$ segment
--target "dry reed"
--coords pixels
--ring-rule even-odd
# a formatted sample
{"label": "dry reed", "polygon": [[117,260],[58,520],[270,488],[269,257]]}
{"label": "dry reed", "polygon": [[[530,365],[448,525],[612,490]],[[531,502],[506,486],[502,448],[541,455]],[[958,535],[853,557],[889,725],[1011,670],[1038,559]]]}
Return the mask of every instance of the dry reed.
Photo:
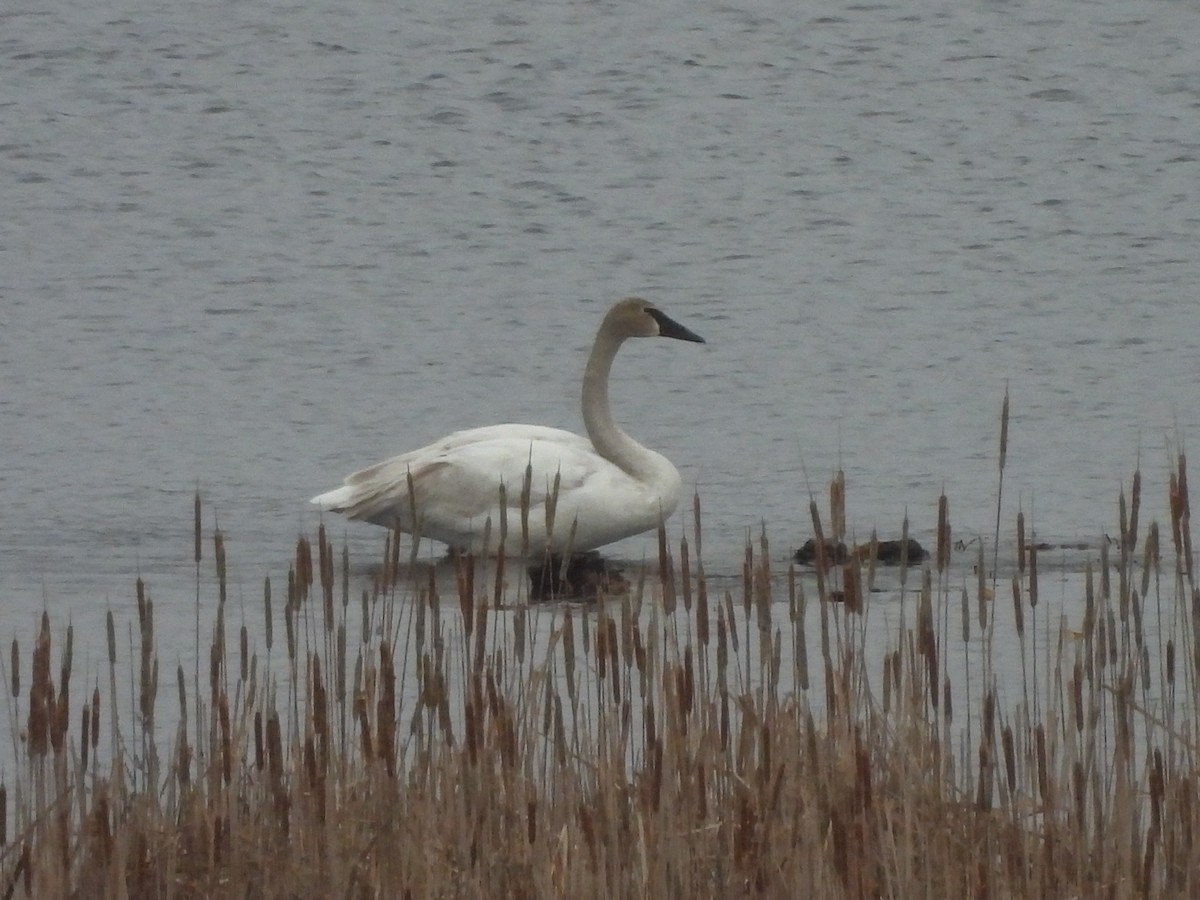
{"label": "dry reed", "polygon": [[[965,584],[953,587],[949,502],[938,499],[936,556],[914,588],[901,570],[898,599],[876,600],[874,558],[816,570],[814,604],[794,567],[774,573],[765,529],[745,546],[740,577],[714,583],[701,556],[700,498],[692,506],[693,532],[675,547],[659,531],[659,558],[628,593],[587,607],[556,603],[536,608],[508,595],[502,561],[493,581],[468,556],[456,559],[448,581],[421,567],[400,567],[399,542],[390,538],[357,612],[350,607],[351,564],[342,548],[339,604],[334,549],[322,526],[316,544],[298,539],[284,607],[287,658],[273,660],[272,581],[264,580],[264,630],[226,645],[225,539],[215,531],[216,598],[201,575],[200,500],[196,498],[197,650],[200,608],[214,602],[207,691],[177,667],[179,714],[167,747],[156,725],[159,654],[150,592],[137,580],[136,704],[122,700],[113,618],[108,616],[109,694],[96,685],[80,709],[78,743],[70,736],[71,629],[53,679],[54,634],[45,615],[34,639],[28,694],[21,693],[19,642],[12,643],[10,720],[23,722],[16,783],[0,785],[0,889],[5,897],[734,897],[1189,897],[1200,891],[1200,804],[1195,723],[1200,707],[1200,597],[1193,582],[1186,470],[1181,457],[1168,486],[1175,569],[1162,570],[1157,523],[1150,523],[1136,579],[1141,474],[1135,474],[1130,509],[1122,502],[1115,588],[1103,547],[1100,586],[1087,566],[1080,630],[1054,626],[1038,580],[1039,554],[1018,514],[1011,616],[990,606],[982,543],[977,552],[977,634]],[[845,535],[845,481],[839,471],[830,487],[832,535]],[[1019,648],[1020,683],[1000,680],[1000,644]],[[128,741],[119,710],[133,708],[136,741]],[[822,654],[814,672],[808,664],[813,627]],[[110,710],[110,735],[100,744],[101,702]],[[899,626],[877,613],[882,604],[899,605]],[[810,509],[819,549],[825,544],[816,503]]]}

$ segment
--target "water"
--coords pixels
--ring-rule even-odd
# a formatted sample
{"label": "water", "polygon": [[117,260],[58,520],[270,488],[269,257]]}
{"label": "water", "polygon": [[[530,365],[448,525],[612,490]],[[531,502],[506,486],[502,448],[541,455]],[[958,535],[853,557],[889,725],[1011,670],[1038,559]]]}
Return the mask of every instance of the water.
{"label": "water", "polygon": [[[86,3],[0,14],[0,423],[1,592],[11,633],[27,637],[40,610],[99,630],[105,606],[129,612],[134,574],[143,573],[156,599],[160,638],[174,626],[192,647],[192,492],[204,494],[206,531],[219,524],[228,538],[233,596],[256,606],[263,574],[284,572],[295,535],[318,521],[305,500],[356,468],[461,427],[511,420],[577,427],[582,360],[603,310],[620,295],[642,293],[709,340],[705,347],[644,341],[622,351],[612,395],[619,421],[674,460],[704,502],[706,564],[715,574],[740,572],[741,543],[764,522],[780,560],[809,536],[808,495],[844,467],[851,527],[895,537],[906,509],[916,535],[928,541],[943,488],[957,537],[992,533],[1000,407],[1006,384],[1013,398],[1003,520],[1009,532],[1019,503],[1041,537],[1078,541],[1116,530],[1115,497],[1141,458],[1147,493],[1143,515],[1164,519],[1167,452],[1198,433],[1200,332],[1194,308],[1200,167],[1200,12],[1187,3],[874,3],[798,14],[793,4],[757,4],[757,12],[697,3],[363,3],[329,5]],[[374,528],[346,528],[356,560],[371,555],[382,539]],[[651,537],[613,548],[633,560],[654,552]]]}

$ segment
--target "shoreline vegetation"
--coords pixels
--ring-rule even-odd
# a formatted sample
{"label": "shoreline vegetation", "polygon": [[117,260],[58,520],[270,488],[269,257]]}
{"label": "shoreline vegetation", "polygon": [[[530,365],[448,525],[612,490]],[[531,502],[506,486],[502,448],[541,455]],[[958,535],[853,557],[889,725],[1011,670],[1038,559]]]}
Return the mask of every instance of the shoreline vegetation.
{"label": "shoreline vegetation", "polygon": [[[1039,592],[1037,544],[1017,515],[1018,556],[1011,581],[997,583],[995,551],[981,546],[969,582],[951,574],[949,505],[941,497],[936,547],[921,569],[901,570],[898,596],[872,594],[876,562],[858,555],[811,572],[773,571],[767,536],[746,545],[740,588],[708,592],[697,496],[687,537],[672,547],[660,528],[658,561],[633,574],[625,592],[596,603],[532,604],[506,594],[503,559],[488,574],[468,556],[449,564],[449,579],[402,563],[399,542],[388,541],[382,563],[358,596],[346,549],[301,537],[286,584],[263,583],[264,633],[254,640],[227,621],[224,536],[202,534],[200,496],[195,498],[196,664],[191,672],[160,659],[152,599],[139,578],[131,659],[122,659],[109,612],[106,667],[81,686],[72,675],[73,629],[56,631],[45,614],[31,649],[15,637],[3,668],[17,771],[0,788],[0,897],[158,898],[627,897],[1190,897],[1200,894],[1199,594],[1195,586],[1185,459],[1179,455],[1168,474],[1171,523],[1139,530],[1140,470],[1119,500],[1120,539],[1082,572],[1081,624],[1034,627],[1059,618]],[[827,526],[815,501],[810,506],[817,541],[845,539],[844,479],[831,483]],[[1000,536],[1007,398],[1001,444],[996,543]],[[1001,674],[992,653],[1001,644],[1018,668]],[[216,564],[214,597],[201,566]]]}

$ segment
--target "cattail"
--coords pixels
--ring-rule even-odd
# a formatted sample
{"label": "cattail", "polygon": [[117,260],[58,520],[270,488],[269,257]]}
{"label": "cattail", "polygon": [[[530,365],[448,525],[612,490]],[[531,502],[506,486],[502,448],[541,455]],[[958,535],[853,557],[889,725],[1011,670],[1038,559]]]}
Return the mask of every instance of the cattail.
{"label": "cattail", "polygon": [[948,498],[944,492],[939,496],[938,507],[937,555],[937,568],[940,573],[944,573],[949,563],[951,534],[948,516]]}
{"label": "cattail", "polygon": [[856,561],[842,565],[842,570],[844,605],[848,612],[861,613],[863,609],[863,604],[861,582],[861,571],[859,563]]}
{"label": "cattail", "polygon": [[1190,528],[1190,503],[1187,483],[1186,464],[1184,454],[1180,453],[1179,458],[1179,471],[1178,488],[1181,500],[1180,506],[1181,512],[1179,521],[1182,543],[1183,570],[1191,586],[1193,578],[1193,555]]}
{"label": "cattail", "polygon": [[1016,792],[1016,765],[1013,733],[1010,726],[1005,725],[1001,732],[1001,740],[1007,783],[1010,795]]}
{"label": "cattail", "polygon": [[680,541],[681,575],[684,608],[686,612],[691,613],[693,603],[691,571],[690,570],[689,547],[685,534]]}
{"label": "cattail", "polygon": [[619,659],[619,644],[615,620],[610,617],[605,617],[605,624],[607,631],[607,646],[609,658],[609,664],[612,674],[612,697],[614,704],[620,701],[620,675],[618,667]]}
{"label": "cattail", "polygon": [[632,627],[633,637],[634,661],[639,674],[642,678],[644,692],[645,680],[648,673],[646,648],[642,639],[640,626],[635,620]]}
{"label": "cattail", "polygon": [[295,564],[294,597],[290,596],[289,601],[301,602],[308,598],[308,589],[313,580],[312,569],[311,546],[307,538],[302,535],[297,538]]}
{"label": "cattail", "polygon": [[551,489],[545,500],[545,536],[548,541],[553,534],[561,483],[561,468],[555,474]]}
{"label": "cattail", "polygon": [[1119,493],[1118,503],[1119,517],[1119,528],[1120,540],[1119,544],[1121,552],[1121,566],[1123,573],[1126,568],[1126,561],[1131,548],[1129,541],[1129,534],[1125,493],[1123,489]]}
{"label": "cattail", "polygon": [[266,739],[267,761],[270,775],[273,783],[278,786],[282,778],[282,772],[283,762],[281,732],[278,714],[273,711],[268,718],[266,730]]}
{"label": "cattail", "polygon": [[98,746],[99,734],[100,696],[98,686],[94,688],[91,704],[91,747],[94,752]]}
{"label": "cattail", "polygon": [[1130,551],[1136,546],[1141,492],[1141,478],[1140,467],[1134,471],[1131,493],[1131,506],[1128,530],[1128,544]]}
{"label": "cattail", "polygon": [[568,690],[573,690],[575,671],[575,644],[573,634],[573,617],[568,610],[564,617],[561,631],[568,686]]}
{"label": "cattail", "polygon": [[335,644],[335,695],[339,708],[344,710],[346,693],[346,632],[344,622],[338,622]]}
{"label": "cattail", "polygon": [[52,745],[57,755],[65,748],[65,739],[69,726],[69,695],[65,687],[59,690],[56,700],[56,704],[51,711],[53,716],[52,725]]}
{"label": "cattail", "polygon": [[182,666],[177,667],[177,685],[181,722],[186,723],[188,718],[187,713],[187,705],[186,684]]}
{"label": "cattail", "polygon": [[53,690],[49,676],[50,638],[45,618],[43,628],[36,641],[33,653],[33,674],[29,697],[28,727],[30,755],[34,757],[43,756],[48,752],[51,705]]}
{"label": "cattail", "polygon": [[240,626],[239,637],[239,653],[240,669],[239,673],[241,683],[245,684],[248,679],[248,633],[246,625],[244,624]]}
{"label": "cattail", "polygon": [[1047,760],[1045,727],[1040,722],[1035,729],[1035,737],[1037,772],[1039,795],[1044,803],[1050,803],[1050,784]]}
{"label": "cattail", "polygon": [[[601,681],[606,680],[608,665],[608,631],[602,620],[599,624],[596,635],[596,653],[597,675]],[[585,633],[584,639],[586,648],[588,638]]]}
{"label": "cattail", "polygon": [[354,706],[355,716],[359,724],[360,736],[364,762],[370,766],[375,756],[370,724],[368,716],[367,698],[364,692],[360,691],[355,694]]}
{"label": "cattail", "polygon": [[1181,504],[1180,508],[1183,519],[1190,519],[1190,504],[1187,480],[1186,459],[1186,455],[1182,452],[1178,454],[1178,488]]}
{"label": "cattail", "polygon": [[66,694],[70,679],[72,669],[73,655],[73,641],[74,629],[73,624],[68,624],[66,632],[66,636],[64,648],[60,669],[60,680],[62,693]]}
{"label": "cattail", "polygon": [[285,628],[287,643],[287,651],[289,660],[294,664],[296,659],[296,648],[295,617],[297,609],[294,604],[289,602],[285,607]]}
{"label": "cattail", "polygon": [[319,654],[313,653],[311,657],[311,682],[312,722],[313,730],[319,739],[325,744],[328,740],[328,715],[327,694],[325,682],[322,676],[322,669]]}
{"label": "cattail", "polygon": [[395,674],[390,642],[382,641],[379,648],[380,664],[380,694],[377,704],[377,730],[379,753],[384,759],[388,777],[394,777],[395,771],[394,745],[396,704],[395,699]]}
{"label": "cattail", "polygon": [[721,684],[725,686],[728,661],[728,650],[726,614],[723,606],[717,605],[717,651],[718,677]]}
{"label": "cattail", "polygon": [[1141,592],[1144,597],[1148,594],[1151,570],[1157,571],[1160,563],[1159,550],[1159,533],[1157,521],[1151,521],[1148,532],[1143,554]]}
{"label": "cattail", "polygon": [[999,453],[999,469],[1002,473],[1005,468],[1008,438],[1009,416],[1009,389],[1006,381],[1006,386],[1004,398],[1002,405],[1001,422],[1000,448]]}
{"label": "cattail", "polygon": [[742,601],[744,616],[748,621],[750,614],[752,599],[753,571],[753,548],[748,534],[744,550],[742,573]]}
{"label": "cattail", "polygon": [[1012,578],[1012,592],[1015,622],[1018,637],[1023,639],[1024,633],[1023,608],[1021,601],[1021,593],[1019,576],[1015,574]]}
{"label": "cattail", "polygon": [[1181,555],[1182,551],[1181,523],[1182,517],[1182,497],[1180,493],[1178,475],[1172,472],[1169,479],[1169,506],[1172,525],[1172,533],[1173,545],[1177,556]]}
{"label": "cattail", "polygon": [[[793,654],[798,686],[803,690],[808,691],[810,684],[807,651],[807,642],[805,626],[805,616],[806,604],[802,584],[796,584],[796,613],[795,628],[793,638]],[[794,573],[794,567],[789,570]]]}
{"label": "cattail", "polygon": [[261,710],[255,710],[253,730],[254,735],[255,769],[261,773],[264,767],[264,751],[263,738],[262,715]]}
{"label": "cattail", "polygon": [[1029,553],[1029,600],[1031,609],[1036,609],[1038,601],[1038,575],[1037,558],[1038,554],[1036,541],[1030,544]]}
{"label": "cattail", "polygon": [[701,568],[701,573],[696,585],[697,589],[696,608],[696,640],[700,642],[701,647],[708,647],[709,636],[708,631],[708,588]]}
{"label": "cattail", "polygon": [[891,712],[891,700],[894,689],[893,687],[892,670],[890,663],[890,655],[885,655],[883,663],[883,711],[885,716]]}
{"label": "cattail", "polygon": [[82,709],[81,724],[81,741],[80,746],[81,754],[81,768],[85,773],[88,769],[90,745],[90,737],[91,717],[89,705],[85,702]]}
{"label": "cattail", "polygon": [[219,642],[215,641],[210,644],[210,692],[212,700],[215,704],[219,691],[220,679],[220,675],[222,664],[222,656]]}
{"label": "cattail", "polygon": [[219,587],[219,602],[223,605],[226,600],[226,564],[224,538],[219,526],[214,533],[214,554]]}
{"label": "cattail", "polygon": [[108,655],[110,666],[115,666],[116,660],[115,625],[111,609],[106,612],[106,627]]}
{"label": "cattail", "polygon": [[520,557],[528,555],[530,537],[529,532],[529,515],[532,502],[532,465],[530,457],[523,474],[523,480],[520,498],[521,543]]}
{"label": "cattail", "polygon": [[660,518],[657,531],[659,554],[659,573],[662,590],[662,607],[665,615],[672,616],[675,612],[677,600],[674,567],[668,546],[664,519]]}
{"label": "cattail", "polygon": [[1090,559],[1085,566],[1085,606],[1083,624],[1082,628],[1085,639],[1090,646],[1094,638],[1097,622],[1093,569]]}
{"label": "cattail", "polygon": [[1086,809],[1087,781],[1083,766],[1077,759],[1072,766],[1072,790],[1075,802],[1075,825],[1082,830],[1085,821]]}
{"label": "cattail", "polygon": [[1025,574],[1027,561],[1026,552],[1025,520],[1023,511],[1019,511],[1017,517],[1017,542],[1018,564],[1019,573],[1023,576]]}
{"label": "cattail", "polygon": [[1081,663],[1077,660],[1074,665],[1071,686],[1074,719],[1077,734],[1081,734],[1085,723],[1085,717],[1083,703],[1083,673]]}
{"label": "cattail", "polygon": [[501,540],[495,560],[495,572],[492,605],[497,608],[502,608],[505,604],[504,596],[505,584],[506,556],[504,550],[504,541]]}
{"label": "cattail", "polygon": [[831,532],[834,540],[842,540],[845,535],[845,478],[843,470],[839,468],[831,481],[830,490]]}
{"label": "cattail", "polygon": [[201,498],[198,488],[194,495],[194,561],[198,567],[202,557],[201,505]]}
{"label": "cattail", "polygon": [[11,693],[13,698],[19,697],[20,693],[20,683],[19,644],[17,638],[14,637],[11,644],[11,657],[10,661]]}
{"label": "cattail", "polygon": [[152,602],[145,598],[141,589],[141,580],[139,579],[138,601],[139,605],[140,650],[139,708],[144,722],[151,723],[153,716],[153,698],[151,686],[151,674],[153,662],[153,609]]}
{"label": "cattail", "polygon": [[232,766],[232,754],[230,720],[227,696],[222,691],[217,702],[220,742],[221,774],[225,785],[229,786],[231,782]]}
{"label": "cattail", "polygon": [[334,589],[335,585],[333,555],[332,548],[328,540],[322,523],[319,530],[319,557],[325,631],[327,635],[333,631],[334,615]]}

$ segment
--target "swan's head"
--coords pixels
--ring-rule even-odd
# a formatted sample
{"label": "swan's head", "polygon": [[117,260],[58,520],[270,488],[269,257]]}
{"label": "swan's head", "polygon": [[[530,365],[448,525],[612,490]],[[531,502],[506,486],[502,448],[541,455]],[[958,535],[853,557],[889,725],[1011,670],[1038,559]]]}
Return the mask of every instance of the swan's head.
{"label": "swan's head", "polygon": [[641,298],[631,297],[620,301],[614,305],[605,318],[601,328],[621,337],[665,337],[693,342],[705,343],[702,338],[666,315],[653,304]]}

